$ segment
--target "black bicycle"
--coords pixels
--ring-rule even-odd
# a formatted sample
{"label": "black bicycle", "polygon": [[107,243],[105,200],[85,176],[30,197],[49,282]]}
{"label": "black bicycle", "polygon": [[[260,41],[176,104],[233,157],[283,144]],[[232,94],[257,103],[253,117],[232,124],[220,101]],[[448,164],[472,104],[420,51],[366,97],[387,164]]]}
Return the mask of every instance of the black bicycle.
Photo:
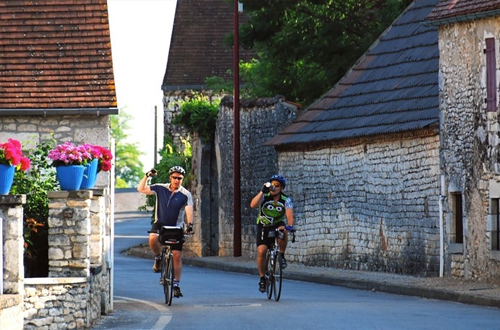
{"label": "black bicycle", "polygon": [[[283,267],[282,254],[277,239],[284,239],[285,233],[277,228],[276,228],[268,233],[268,238],[274,238],[274,242],[270,249],[269,248],[267,252],[266,261],[267,269],[265,274],[266,284],[266,291],[268,299],[270,299],[274,296],[275,301],[279,301],[281,295],[283,274]],[[295,230],[289,231],[292,235],[292,242],[296,241],[295,240]]]}
{"label": "black bicycle", "polygon": [[158,237],[161,247],[162,247],[161,251],[162,263],[161,261],[160,284],[163,286],[165,298],[165,303],[170,306],[172,302],[174,283],[174,264],[173,259],[172,246],[180,243],[184,238],[184,232],[181,227],[163,226]]}

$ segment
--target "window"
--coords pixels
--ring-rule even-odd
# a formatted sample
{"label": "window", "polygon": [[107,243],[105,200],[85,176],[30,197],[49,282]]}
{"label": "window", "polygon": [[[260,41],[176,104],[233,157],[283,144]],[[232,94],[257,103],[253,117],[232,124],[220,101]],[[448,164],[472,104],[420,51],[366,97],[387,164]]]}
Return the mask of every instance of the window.
{"label": "window", "polygon": [[497,111],[497,90],[496,67],[496,59],[495,38],[486,38],[486,48],[484,52],[486,55],[486,91],[487,95],[486,99],[487,107],[487,111]]}
{"label": "window", "polygon": [[452,207],[452,215],[451,241],[452,243],[463,244],[463,218],[462,197],[462,193],[451,193]]}

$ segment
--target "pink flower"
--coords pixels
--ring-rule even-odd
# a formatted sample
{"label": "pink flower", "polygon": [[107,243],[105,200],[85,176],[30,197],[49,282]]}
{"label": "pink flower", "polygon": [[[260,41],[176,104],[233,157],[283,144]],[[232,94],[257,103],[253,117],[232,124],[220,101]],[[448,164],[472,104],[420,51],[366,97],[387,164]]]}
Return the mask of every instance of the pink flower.
{"label": "pink flower", "polygon": [[98,171],[109,171],[111,168],[111,161],[113,157],[110,150],[104,147],[87,143],[82,145],[75,146],[70,142],[66,142],[49,151],[48,157],[53,160],[53,166],[70,165],[84,165],[97,158],[98,162]]}

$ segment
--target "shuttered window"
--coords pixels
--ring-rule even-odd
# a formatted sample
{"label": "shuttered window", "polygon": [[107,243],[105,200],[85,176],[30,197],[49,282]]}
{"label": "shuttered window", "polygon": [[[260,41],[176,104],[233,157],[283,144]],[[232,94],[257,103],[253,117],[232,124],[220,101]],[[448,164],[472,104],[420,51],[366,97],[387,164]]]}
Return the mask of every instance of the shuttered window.
{"label": "shuttered window", "polygon": [[486,47],[485,51],[486,57],[486,76],[487,84],[486,82],[487,92],[487,96],[486,100],[487,104],[487,111],[497,111],[497,90],[496,67],[495,38],[486,38]]}

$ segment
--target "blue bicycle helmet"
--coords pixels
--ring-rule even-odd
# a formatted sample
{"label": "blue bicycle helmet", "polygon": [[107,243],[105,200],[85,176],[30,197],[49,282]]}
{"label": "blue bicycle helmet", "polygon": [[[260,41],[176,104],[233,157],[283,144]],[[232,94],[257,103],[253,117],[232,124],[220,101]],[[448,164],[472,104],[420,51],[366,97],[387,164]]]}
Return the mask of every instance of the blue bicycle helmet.
{"label": "blue bicycle helmet", "polygon": [[286,180],[283,176],[275,174],[276,175],[272,175],[269,180],[270,182],[273,181],[278,181],[281,185],[283,190],[285,188],[286,184]]}

